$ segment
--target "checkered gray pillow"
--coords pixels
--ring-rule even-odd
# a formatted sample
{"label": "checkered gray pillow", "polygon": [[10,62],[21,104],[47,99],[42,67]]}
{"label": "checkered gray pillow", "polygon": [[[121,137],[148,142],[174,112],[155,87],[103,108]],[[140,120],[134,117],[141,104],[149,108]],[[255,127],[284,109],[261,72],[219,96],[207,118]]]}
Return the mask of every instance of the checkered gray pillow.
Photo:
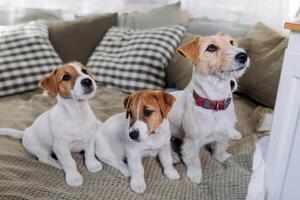
{"label": "checkered gray pillow", "polygon": [[111,27],[103,39],[99,44],[89,60],[87,66],[92,69],[93,73],[98,84],[102,86],[121,89],[124,93],[129,93],[147,88],[156,89],[163,89],[165,86],[165,69],[175,50],[182,38],[185,31],[185,27],[180,25],[169,26],[139,30],[135,30],[130,28],[120,27]]}
{"label": "checkered gray pillow", "polygon": [[32,90],[37,88],[38,81],[47,73],[53,69],[58,65],[62,64],[62,61],[54,50],[48,38],[48,30],[47,25],[43,22],[30,22],[28,23],[10,26],[0,26],[0,96],[3,96],[26,91]]}

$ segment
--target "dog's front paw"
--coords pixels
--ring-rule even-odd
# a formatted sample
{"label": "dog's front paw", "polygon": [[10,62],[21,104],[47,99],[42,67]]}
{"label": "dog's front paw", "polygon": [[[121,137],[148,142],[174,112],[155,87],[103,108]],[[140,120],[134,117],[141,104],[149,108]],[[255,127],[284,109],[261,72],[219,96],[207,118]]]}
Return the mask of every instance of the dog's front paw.
{"label": "dog's front paw", "polygon": [[187,175],[191,182],[198,184],[201,182],[202,178],[202,174],[201,170],[197,169],[188,169],[187,171]]}
{"label": "dog's front paw", "polygon": [[213,154],[213,158],[222,163],[222,162],[226,161],[230,156],[231,158],[231,154],[230,154],[226,152],[222,153],[221,155],[221,153],[217,154]]}
{"label": "dog's front paw", "polygon": [[77,172],[78,173],[72,172],[71,173],[67,173],[66,176],[66,180],[67,184],[71,186],[76,186],[74,187],[82,185],[83,181],[83,177]]}
{"label": "dog's front paw", "polygon": [[88,170],[88,171],[93,172],[98,172],[102,170],[103,168],[102,163],[95,159],[93,160],[86,161],[86,166]]}
{"label": "dog's front paw", "polygon": [[177,180],[181,177],[180,176],[178,172],[175,168],[172,168],[164,170],[164,173],[167,177],[168,178],[171,180]]}
{"label": "dog's front paw", "polygon": [[241,139],[242,136],[241,133],[236,130],[231,131],[229,133],[229,137],[234,140],[238,140]]}
{"label": "dog's front paw", "polygon": [[146,184],[144,180],[142,179],[131,179],[130,184],[132,190],[137,193],[142,193],[144,192],[146,188]]}

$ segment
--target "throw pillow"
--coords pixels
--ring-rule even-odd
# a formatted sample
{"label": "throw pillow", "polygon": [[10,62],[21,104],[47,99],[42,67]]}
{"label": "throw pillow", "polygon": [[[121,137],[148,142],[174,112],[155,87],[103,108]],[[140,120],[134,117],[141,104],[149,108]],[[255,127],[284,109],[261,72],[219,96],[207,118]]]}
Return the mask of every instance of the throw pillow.
{"label": "throw pillow", "polygon": [[180,42],[185,31],[185,27],[180,25],[169,26],[140,30],[136,30],[124,27],[114,27],[110,29],[102,40],[89,60],[87,66],[91,68],[95,76],[96,82],[102,86],[121,89],[124,92],[129,93],[147,88],[158,89],[163,89],[165,86],[165,69],[176,48]]}
{"label": "throw pillow", "polygon": [[274,108],[278,86],[281,70],[284,54],[286,48],[288,43],[288,39],[269,28],[261,23],[256,24],[240,42],[240,45],[246,49],[248,54],[250,58],[250,67],[246,72],[239,80],[239,89],[238,91],[248,96],[262,104],[271,108]]}
{"label": "throw pillow", "polygon": [[80,62],[85,65],[88,59],[92,54],[106,32],[109,28],[117,23],[117,14],[116,13],[112,14],[106,14],[95,16],[90,17],[78,20],[66,22],[49,22],[49,34],[50,40],[55,50],[61,58],[65,63],[72,61],[76,61]]}
{"label": "throw pillow", "polygon": [[39,21],[10,26],[0,26],[0,96],[8,95],[20,92],[23,92],[36,89],[39,81],[43,76],[62,63],[62,62],[49,41],[47,25],[44,23]]}

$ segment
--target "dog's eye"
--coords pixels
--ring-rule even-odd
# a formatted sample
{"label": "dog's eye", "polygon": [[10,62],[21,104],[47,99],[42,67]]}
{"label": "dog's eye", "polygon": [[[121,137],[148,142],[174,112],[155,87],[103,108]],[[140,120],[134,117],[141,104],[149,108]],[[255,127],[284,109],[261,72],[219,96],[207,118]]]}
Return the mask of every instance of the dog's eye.
{"label": "dog's eye", "polygon": [[217,46],[216,46],[212,44],[210,44],[210,46],[209,44],[206,50],[206,51],[213,52],[217,50]]}
{"label": "dog's eye", "polygon": [[71,75],[69,74],[64,74],[63,78],[61,79],[64,81],[69,81],[71,79]]}
{"label": "dog's eye", "polygon": [[232,40],[230,40],[230,44],[233,46],[234,45],[234,41]]}
{"label": "dog's eye", "polygon": [[86,69],[82,69],[82,73],[87,74],[88,73]]}
{"label": "dog's eye", "polygon": [[153,111],[148,109],[144,109],[144,113],[143,113],[145,117],[147,117],[152,116],[150,115],[154,112]]}

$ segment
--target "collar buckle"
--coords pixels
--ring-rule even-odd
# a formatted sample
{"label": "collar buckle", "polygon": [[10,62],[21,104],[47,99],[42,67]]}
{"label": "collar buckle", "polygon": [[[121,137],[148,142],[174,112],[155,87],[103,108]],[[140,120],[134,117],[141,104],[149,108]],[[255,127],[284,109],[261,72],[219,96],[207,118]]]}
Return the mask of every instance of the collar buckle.
{"label": "collar buckle", "polygon": [[217,101],[216,102],[215,110],[218,111],[219,109],[220,103],[221,102]]}

